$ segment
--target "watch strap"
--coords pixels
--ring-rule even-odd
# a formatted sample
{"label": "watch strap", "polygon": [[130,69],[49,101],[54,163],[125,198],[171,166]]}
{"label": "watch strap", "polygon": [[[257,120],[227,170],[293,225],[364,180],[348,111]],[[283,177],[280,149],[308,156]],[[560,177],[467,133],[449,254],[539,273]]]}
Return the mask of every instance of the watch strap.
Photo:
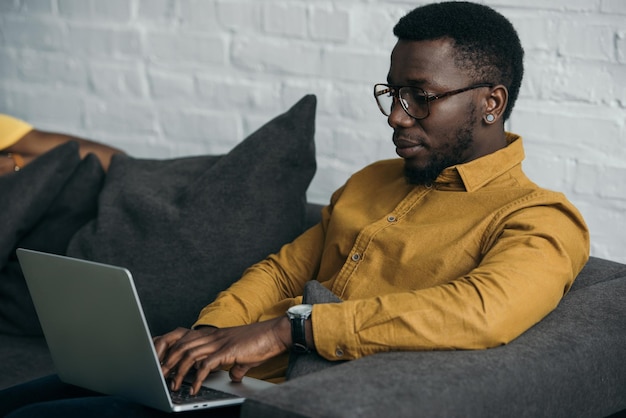
{"label": "watch strap", "polygon": [[306,318],[302,316],[299,316],[291,319],[292,347],[292,351],[299,353],[307,353],[310,351],[307,345],[306,341],[305,328],[305,324]]}

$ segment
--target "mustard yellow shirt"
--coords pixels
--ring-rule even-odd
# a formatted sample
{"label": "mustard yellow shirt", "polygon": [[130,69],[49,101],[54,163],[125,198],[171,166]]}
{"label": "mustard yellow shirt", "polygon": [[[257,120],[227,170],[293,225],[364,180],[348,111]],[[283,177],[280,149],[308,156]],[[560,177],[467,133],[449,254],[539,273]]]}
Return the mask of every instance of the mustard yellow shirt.
{"label": "mustard yellow shirt", "polygon": [[0,151],[13,145],[27,133],[31,131],[34,128],[26,122],[4,114],[0,114]]}
{"label": "mustard yellow shirt", "polygon": [[514,339],[553,310],[570,287],[589,257],[589,235],[584,221],[576,209],[562,194],[539,188],[526,177],[521,166],[524,155],[522,138],[507,133],[508,146],[490,155],[444,170],[431,187],[408,185],[403,174],[403,159],[377,162],[356,173],[332,197],[330,205],[324,209],[322,221],[275,254],[248,269],[243,277],[203,310],[196,324],[224,327],[246,324],[283,315],[289,306],[299,303],[305,282],[314,278],[344,300],[341,304],[315,304],[312,315],[313,334],[318,353],[329,360],[348,360],[384,351],[450,349],[481,349],[504,344]]}

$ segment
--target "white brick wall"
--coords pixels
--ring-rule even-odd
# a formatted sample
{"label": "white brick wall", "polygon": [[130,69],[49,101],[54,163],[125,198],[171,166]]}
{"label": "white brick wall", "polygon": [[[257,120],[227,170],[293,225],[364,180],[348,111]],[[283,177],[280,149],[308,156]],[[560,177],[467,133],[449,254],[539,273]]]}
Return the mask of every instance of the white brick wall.
{"label": "white brick wall", "polygon": [[[395,157],[385,119],[380,115],[371,96],[371,84],[385,79],[390,51],[395,41],[391,29],[399,17],[421,2],[402,0],[103,0],[0,0],[0,112],[15,114],[45,129],[69,132],[113,144],[141,157],[170,157],[202,153],[222,153],[305,94],[314,93],[318,98],[317,135],[318,172],[308,193],[311,200],[324,204],[353,171],[377,159]],[[543,186],[564,191],[585,215],[591,230],[593,255],[626,262],[626,6],[625,0],[485,0],[511,19],[518,29],[527,53],[525,83],[508,128],[525,136],[528,157],[525,166],[530,176]]]}

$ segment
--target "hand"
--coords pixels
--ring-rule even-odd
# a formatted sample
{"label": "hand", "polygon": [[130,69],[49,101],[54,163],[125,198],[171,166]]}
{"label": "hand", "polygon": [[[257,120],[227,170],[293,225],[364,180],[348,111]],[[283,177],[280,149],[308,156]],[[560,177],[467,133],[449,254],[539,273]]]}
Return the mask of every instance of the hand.
{"label": "hand", "polygon": [[13,173],[15,170],[15,164],[13,160],[9,157],[8,157],[6,153],[0,153],[0,175],[8,174],[9,173]]}
{"label": "hand", "polygon": [[0,175],[12,173],[21,169],[28,163],[32,160],[32,157],[13,152],[6,152],[2,151],[4,152],[0,152]]}
{"label": "hand", "polygon": [[230,376],[232,381],[237,382],[241,381],[250,368],[258,366],[267,360],[287,351],[291,345],[291,332],[288,317],[280,317],[275,319],[239,327],[225,328],[215,328],[209,327],[192,330],[180,328],[162,336],[154,338],[154,344],[161,364],[164,377],[173,374],[171,386],[172,390],[178,390],[184,378],[193,365],[196,369],[196,375],[192,387],[192,393],[197,393],[202,383],[211,371],[230,367]]}

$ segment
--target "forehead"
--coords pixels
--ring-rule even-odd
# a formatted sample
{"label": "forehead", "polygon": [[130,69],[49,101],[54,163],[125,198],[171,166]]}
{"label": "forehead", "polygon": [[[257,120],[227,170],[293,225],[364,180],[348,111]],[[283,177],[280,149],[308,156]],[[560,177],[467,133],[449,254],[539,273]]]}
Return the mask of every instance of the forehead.
{"label": "forehead", "polygon": [[469,80],[467,73],[457,67],[455,60],[455,51],[451,40],[446,38],[433,40],[419,41],[399,40],[393,50],[391,56],[391,64],[388,76],[388,83],[399,85],[418,85],[424,88],[441,88],[461,85]]}

